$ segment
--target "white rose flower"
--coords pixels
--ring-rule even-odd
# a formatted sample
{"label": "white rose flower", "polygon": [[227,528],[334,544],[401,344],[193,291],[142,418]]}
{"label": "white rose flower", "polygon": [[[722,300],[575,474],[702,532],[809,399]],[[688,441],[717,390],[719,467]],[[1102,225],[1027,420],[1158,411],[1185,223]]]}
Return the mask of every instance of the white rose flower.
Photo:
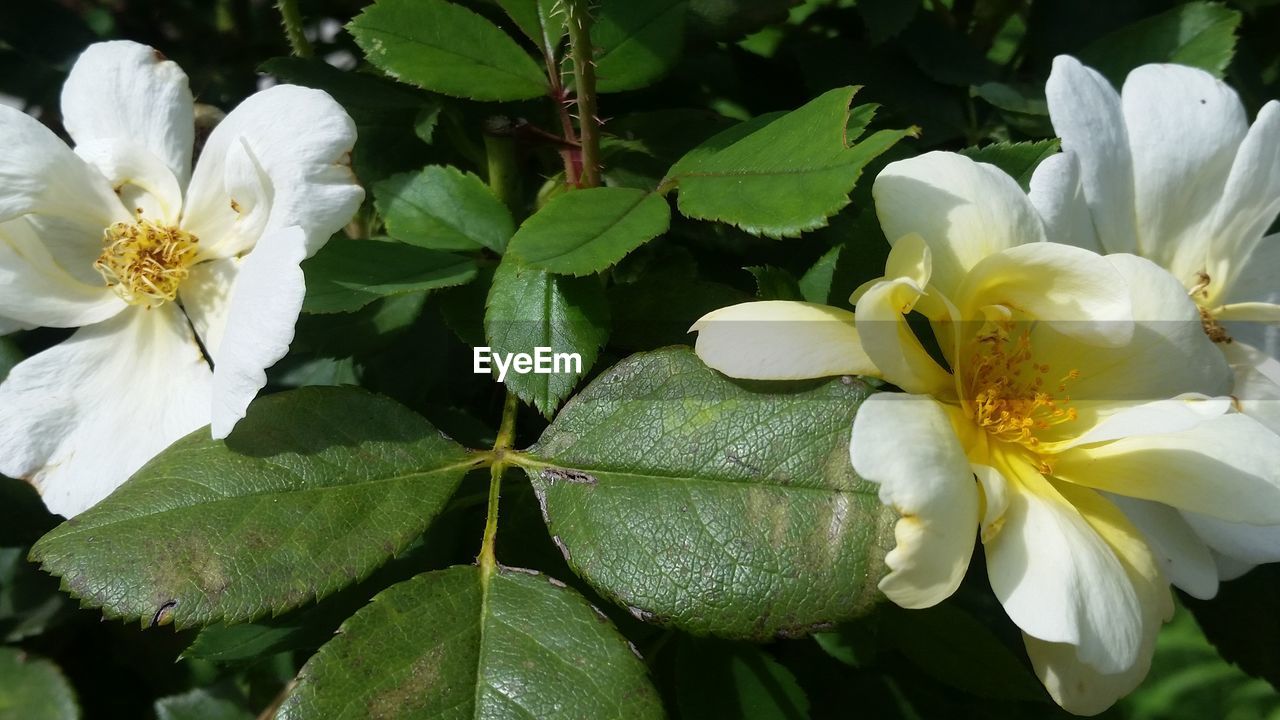
{"label": "white rose flower", "polygon": [[[884,275],[855,291],[856,312],[796,302],[749,303],[717,310],[697,322],[697,353],[707,364],[731,376],[754,379],[797,379],[849,374],[878,375],[906,392],[873,394],[859,408],[851,432],[851,462],[858,474],[880,486],[880,499],[901,513],[880,587],[892,601],[909,608],[930,607],[951,595],[964,577],[978,536],[983,546],[990,586],[1023,636],[1036,673],[1059,705],[1078,714],[1100,713],[1142,681],[1150,666],[1157,631],[1173,610],[1169,584],[1157,554],[1114,500],[1193,511],[1222,522],[1280,522],[1280,448],[1264,425],[1234,410],[1226,397],[1231,369],[1201,328],[1197,308],[1170,273],[1132,254],[1109,256],[1051,242],[1029,197],[1003,171],[952,153],[931,153],[889,165],[877,178],[873,192],[880,222],[893,244]],[[913,311],[928,323],[929,333],[906,321]],[[939,345],[936,356],[925,349],[930,337]]]}
{"label": "white rose flower", "polygon": [[[1271,442],[1280,444],[1280,283],[1280,234],[1266,235],[1280,213],[1280,100],[1265,104],[1251,127],[1240,99],[1230,87],[1202,70],[1177,65],[1147,64],[1131,71],[1119,93],[1098,73],[1068,56],[1056,58],[1047,87],[1048,110],[1065,152],[1044,161],[1033,176],[1030,196],[1045,218],[1055,239],[1104,253],[1134,253],[1156,262],[1176,276],[1198,307],[1205,331],[1229,362],[1235,375],[1231,394],[1238,408],[1278,434]],[[1280,561],[1280,526],[1233,525],[1191,510],[1177,510],[1140,502],[1125,502],[1121,506],[1159,551],[1175,584],[1195,597],[1208,598],[1216,594],[1219,579],[1234,578],[1260,563]]]}
{"label": "white rose flower", "polygon": [[218,438],[227,436],[266,381],[265,370],[286,354],[305,292],[300,262],[317,251],[353,214],[365,197],[348,165],[356,131],[345,111],[325,92],[293,86],[278,86],[249,97],[211,132],[193,172],[193,100],[184,71],[150,47],[122,41],[93,44],[78,59],[63,88],[62,112],[74,151],[36,120],[10,107],[0,110],[0,329],[38,326],[79,329],[64,342],[17,365],[0,387],[0,473],[33,482],[52,511],[70,517],[105,498],[148,460],[177,439],[207,424]]}

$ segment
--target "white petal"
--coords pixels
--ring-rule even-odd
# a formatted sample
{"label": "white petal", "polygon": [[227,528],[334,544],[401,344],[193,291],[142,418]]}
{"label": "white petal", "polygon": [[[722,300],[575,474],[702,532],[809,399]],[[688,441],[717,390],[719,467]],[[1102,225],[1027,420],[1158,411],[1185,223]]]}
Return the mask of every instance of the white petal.
{"label": "white petal", "polygon": [[218,356],[225,330],[231,294],[247,256],[203,262],[193,266],[188,277],[180,289],[180,297],[185,311],[206,351],[214,358]]}
{"label": "white petal", "polygon": [[202,250],[202,257],[230,257],[247,251],[257,240],[257,233],[236,227],[242,213],[251,214],[261,206],[270,210],[261,231],[299,225],[306,234],[308,257],[348,222],[365,197],[348,165],[356,134],[354,123],[334,100],[323,91],[282,84],[253,95],[238,106],[214,129],[203,149],[190,184],[183,227],[201,238],[211,249]]}
{"label": "white petal", "polygon": [[116,191],[125,207],[136,215],[168,225],[176,225],[180,219],[182,206],[182,191],[177,179],[163,161],[141,145],[131,140],[94,140],[77,145],[75,152],[98,169]]}
{"label": "white petal", "polygon": [[129,141],[145,148],[163,163],[182,185],[189,178],[194,139],[193,100],[186,75],[178,65],[150,47],[129,41],[111,41],[92,45],[84,51],[73,67],[63,87],[62,108],[65,127],[77,145],[100,141]]}
{"label": "white petal", "polygon": [[1020,244],[1041,241],[1045,238],[1042,222],[1026,195],[1012,178],[997,168],[954,153],[932,152],[915,158],[891,163],[876,178],[873,191],[878,216],[887,238],[894,243],[907,234],[919,233],[932,251],[932,283],[947,297],[951,298],[967,271],[988,255]]}
{"label": "white petal", "polygon": [[1055,475],[1071,482],[1122,495],[1161,502],[1182,509],[1208,514],[1229,521],[1263,525],[1280,524],[1280,445],[1275,434],[1256,421],[1242,414],[1230,414],[1207,419],[1191,430],[1167,434],[1128,437],[1100,445],[1070,449],[1054,459]]}
{"label": "white petal", "polygon": [[1128,341],[1133,335],[1131,294],[1122,276],[1108,259],[1093,252],[1066,245],[1044,242],[1013,247],[988,256],[974,266],[953,298],[963,319],[972,320],[982,317],[983,308],[997,305],[1020,311],[1034,321],[1051,323],[1059,334],[1095,345],[1118,346]]}
{"label": "white petal", "polygon": [[[61,327],[78,327],[99,322],[115,315],[126,307],[123,301],[100,280],[95,286],[84,283],[64,270],[54,259],[25,217],[0,224],[0,314],[28,326]],[[87,255],[82,262],[90,265],[97,255]]]}
{"label": "white petal", "polygon": [[[1119,511],[1094,493],[1067,488],[1067,496],[1094,530],[1104,538],[1120,563],[1138,600],[1140,611],[1136,627],[1124,627],[1123,632],[1138,632],[1140,645],[1133,662],[1117,672],[1104,672],[1086,662],[1082,654],[1070,645],[1044,642],[1033,637],[1024,638],[1033,667],[1051,695],[1063,708],[1075,714],[1090,715],[1100,713],[1139,685],[1149,670],[1158,633],[1163,622],[1172,616],[1174,608],[1168,585],[1147,545]],[[1108,625],[1115,621],[1106,617]]]}
{"label": "white petal", "polygon": [[1074,153],[1079,159],[1083,192],[1093,216],[1093,223],[1102,246],[1109,252],[1132,252],[1137,248],[1134,208],[1133,162],[1119,96],[1106,79],[1068,55],[1055,58],[1046,89],[1049,112],[1055,130],[1061,139],[1064,152]]}
{"label": "white petal", "polygon": [[1055,449],[1061,449],[1104,442],[1124,438],[1180,432],[1193,429],[1209,418],[1223,415],[1232,409],[1232,400],[1228,397],[1213,398],[1193,393],[1166,400],[1160,400],[1130,407],[1108,417],[1082,435]]}
{"label": "white petal", "polygon": [[1138,227],[1138,253],[1167,268],[1188,287],[1195,284],[1197,273],[1205,268],[1215,206],[1222,197],[1236,152],[1248,129],[1244,108],[1232,89],[1203,70],[1177,65],[1156,64],[1140,66],[1129,74],[1120,95],[1133,158],[1136,215]]}
{"label": "white petal", "polygon": [[183,316],[173,304],[150,310],[132,308],[103,323],[81,329],[68,340],[17,365],[0,387],[0,473],[33,482],[51,511],[71,518],[107,496],[145,463],[169,444],[208,422],[211,374]]}
{"label": "white petal", "polygon": [[761,380],[788,380],[827,377],[841,375],[874,375],[879,373],[864,353],[854,322],[854,314],[832,307],[808,303],[781,301],[765,301],[740,304],[719,309],[702,317],[689,329],[699,333],[694,349],[705,364],[731,377]]}
{"label": "white petal", "polygon": [[214,361],[212,407],[212,429],[214,438],[225,438],[245,414],[250,403],[267,382],[266,370],[284,357],[294,336],[294,329],[305,295],[305,282],[300,264],[306,253],[305,233],[300,228],[293,227],[266,233],[240,267],[225,305],[216,293],[184,293],[184,303],[197,307],[206,302],[225,308],[225,319],[220,324],[223,329],[220,341],[208,348]]}
{"label": "white petal", "polygon": [[1255,567],[1253,564],[1246,563],[1224,555],[1214,553],[1214,558],[1218,568],[1218,576],[1220,581],[1228,581],[1236,579],[1244,575]]}
{"label": "white petal", "polygon": [[1139,660],[1142,637],[1142,610],[1134,585],[1112,548],[1071,502],[1031,467],[1001,467],[1011,484],[1003,528],[985,543],[988,572],[992,588],[1011,619],[1026,635],[1047,642],[1074,646],[1079,660],[1098,672],[1109,674],[1128,670]]}
{"label": "white petal", "polygon": [[1263,526],[1229,522],[1195,512],[1183,511],[1182,515],[1200,538],[1219,555],[1226,556],[1240,563],[1252,566],[1267,563],[1280,562],[1280,524]]}
{"label": "white petal", "polygon": [[1107,494],[1107,498],[1116,505],[1145,537],[1153,553],[1160,561],[1166,576],[1175,585],[1197,599],[1210,599],[1216,595],[1219,581],[1216,563],[1207,546],[1178,511],[1164,504]]}
{"label": "white petal", "polygon": [[1232,393],[1239,410],[1260,422],[1280,437],[1280,362],[1245,343],[1237,341],[1220,346],[1232,367],[1235,377]]}
{"label": "white petal", "polygon": [[1280,213],[1280,101],[1273,100],[1264,106],[1239,147],[1222,196],[1217,205],[1210,232],[1211,242],[1208,249],[1207,273],[1211,279],[1209,302],[1231,295],[1235,281],[1250,263],[1254,252],[1266,232]]}
{"label": "white petal", "polygon": [[1045,159],[1035,169],[1030,183],[1029,198],[1044,220],[1047,237],[1054,242],[1063,243],[1098,252],[1103,252],[1084,191],[1079,160],[1073,152],[1063,152]]}
{"label": "white petal", "polygon": [[954,381],[951,375],[929,355],[913,330],[908,324],[905,316],[925,294],[910,279],[884,280],[872,286],[859,299],[855,315],[857,329],[866,355],[878,371],[878,375],[909,393],[946,398],[954,393]]}
{"label": "white petal", "polygon": [[0,223],[30,213],[66,218],[86,226],[96,227],[98,233],[114,222],[127,221],[130,217],[103,176],[81,159],[51,131],[33,118],[11,107],[0,105],[0,145],[4,150],[0,157]]}
{"label": "white petal", "polygon": [[[896,546],[884,559],[891,572],[878,585],[892,601],[906,608],[930,607],[951,595],[962,580],[970,561],[979,520],[979,494],[969,464],[946,414],[940,405],[928,397],[882,392],[865,400],[855,417],[851,441],[851,460],[856,471],[864,478],[880,485],[880,501],[896,509],[902,515],[895,527]],[[912,438],[912,452],[901,452],[902,438]]]}
{"label": "white petal", "polygon": [[1116,347],[1090,346],[1062,334],[1058,324],[1041,324],[1033,330],[1032,349],[1035,361],[1051,366],[1050,378],[1062,377],[1074,370],[1080,375],[1066,387],[1080,420],[1054,427],[1055,437],[1041,439],[1055,441],[1074,440],[1114,413],[1143,404],[1194,393],[1216,398],[1230,392],[1231,372],[1218,348],[1203,332],[1200,315],[1181,284],[1166,271],[1147,260],[1128,254],[1105,255],[1131,293],[1133,335],[1129,342]]}
{"label": "white petal", "polygon": [[[1280,275],[1280,234],[1273,234],[1262,239],[1228,289],[1230,293],[1223,299],[1228,303],[1263,302],[1280,303],[1280,285],[1275,281]],[[1230,323],[1226,329],[1236,340],[1249,343],[1272,357],[1280,357],[1280,325],[1268,325],[1256,323]]]}
{"label": "white petal", "polygon": [[31,326],[9,318],[0,317],[0,337],[16,332],[20,330],[30,329]]}

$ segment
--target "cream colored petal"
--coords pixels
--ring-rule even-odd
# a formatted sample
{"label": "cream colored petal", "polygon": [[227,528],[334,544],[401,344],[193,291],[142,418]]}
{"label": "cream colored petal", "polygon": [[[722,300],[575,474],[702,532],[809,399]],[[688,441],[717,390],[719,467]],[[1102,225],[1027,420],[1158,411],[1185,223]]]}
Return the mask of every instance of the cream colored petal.
{"label": "cream colored petal", "polygon": [[1119,346],[1129,341],[1133,334],[1131,293],[1123,277],[1108,259],[1087,250],[1055,243],[1038,243],[1015,247],[990,255],[974,266],[953,298],[962,317],[968,320],[982,318],[984,307],[1003,306],[1038,324],[1052,324],[1058,334],[1093,345]]}
{"label": "cream colored petal", "polygon": [[[933,606],[952,594],[963,578],[971,557],[979,521],[979,494],[969,464],[943,408],[929,397],[883,392],[868,398],[860,407],[854,421],[850,447],[852,466],[862,477],[879,485],[881,502],[896,509],[901,516],[895,527],[896,546],[884,558],[890,572],[880,581],[879,588],[898,605],[912,609]],[[912,438],[912,452],[901,451],[902,438]]]}
{"label": "cream colored petal", "polygon": [[[1132,663],[1116,672],[1103,672],[1087,661],[1077,648],[1067,644],[1049,643],[1027,635],[1024,640],[1034,668],[1051,695],[1065,709],[1078,715],[1092,715],[1100,713],[1137,687],[1147,675],[1154,652],[1155,642],[1161,625],[1172,616],[1174,608],[1168,586],[1151,551],[1137,531],[1116,508],[1095,493],[1075,488],[1065,488],[1065,496],[1088,522],[1090,527],[1104,539],[1123,568],[1128,582],[1136,594],[1140,608],[1135,627],[1123,627],[1124,634],[1136,632],[1140,639],[1140,645]],[[1100,618],[1109,631],[1114,632],[1115,618]]]}
{"label": "cream colored petal", "polygon": [[1129,437],[1098,445],[1076,448],[1060,453],[1054,460],[1054,475],[1074,483],[1121,495],[1160,502],[1181,509],[1207,514],[1228,521],[1263,525],[1280,524],[1280,445],[1275,434],[1253,419],[1239,413],[1207,419],[1192,429],[1175,433]]}
{"label": "cream colored petal", "polygon": [[1204,600],[1211,599],[1218,592],[1219,580],[1216,562],[1204,540],[1196,533],[1179,511],[1161,503],[1135,499],[1109,493],[1106,498],[1118,507],[1146,539],[1154,556],[1159,560],[1165,575],[1176,586],[1193,597]]}
{"label": "cream colored petal", "polygon": [[865,354],[855,326],[853,313],[818,304],[784,301],[762,301],[731,306],[714,311],[699,319],[689,330],[699,332],[694,350],[707,365],[731,377],[759,380],[789,380],[848,375],[877,375],[877,370]]}
{"label": "cream colored petal", "polygon": [[1105,442],[1123,438],[1165,434],[1192,430],[1207,419],[1224,415],[1233,408],[1232,398],[1226,397],[1212,398],[1199,394],[1187,394],[1179,397],[1132,406],[1108,416],[1085,433],[1052,448],[1055,452],[1074,447]]}
{"label": "cream colored petal", "polygon": [[984,543],[991,586],[1010,618],[1025,634],[1040,641],[1071,646],[1078,661],[1102,674],[1124,673],[1138,663],[1142,655],[1143,611],[1138,593],[1115,549],[1094,525],[1094,521],[1024,460],[1009,460],[997,464],[1010,484],[1003,528]]}
{"label": "cream colored petal", "polygon": [[104,141],[137,143],[162,162],[181,185],[189,178],[194,139],[193,100],[186,75],[178,65],[150,47],[129,41],[112,41],[93,44],[83,52],[73,67],[63,87],[62,106],[64,124],[77,146]]}
{"label": "cream colored petal", "polygon": [[1047,442],[1073,441],[1113,414],[1138,406],[1192,393],[1212,397],[1223,396],[1230,392],[1231,372],[1221,352],[1203,331],[1199,312],[1177,280],[1150,261],[1130,255],[1120,254],[1106,256],[1132,293],[1133,338],[1126,344],[1111,348],[1082,343],[1061,333],[1057,324],[1039,324],[1031,333],[1033,360],[1048,367],[1047,379],[1055,381],[1075,373],[1076,377],[1062,384],[1079,416],[1077,421],[1059,425],[1041,439]]}
{"label": "cream colored petal", "polygon": [[1120,94],[1133,160],[1138,242],[1138,253],[1167,268],[1189,288],[1196,282],[1196,274],[1204,269],[1213,231],[1214,211],[1223,195],[1236,153],[1249,128],[1243,106],[1232,88],[1205,71],[1184,65],[1144,65],[1129,73]]}
{"label": "cream colored petal", "polygon": [[1046,89],[1049,112],[1055,131],[1061,139],[1064,152],[1073,153],[1079,159],[1083,194],[1090,209],[1099,241],[1108,252],[1132,252],[1136,249],[1135,200],[1133,160],[1119,95],[1105,78],[1068,55],[1055,58]]}
{"label": "cream colored petal", "polygon": [[878,216],[887,238],[894,244],[907,235],[920,234],[932,253],[932,283],[945,296],[952,297],[967,272],[983,258],[1016,245],[1045,240],[1043,223],[1027,196],[1012,178],[994,166],[977,162],[955,153],[931,152],[915,158],[891,163],[876,178],[873,191]]}
{"label": "cream colored petal", "polygon": [[1186,511],[1181,514],[1198,536],[1218,555],[1228,557],[1240,564],[1252,566],[1269,563],[1280,562],[1280,525],[1254,525],[1227,522],[1204,514]]}
{"label": "cream colored petal", "polygon": [[874,286],[863,295],[856,309],[856,326],[866,355],[879,372],[879,376],[910,393],[940,397],[947,397],[954,393],[953,378],[927,352],[905,318],[922,295],[922,291],[909,280],[885,280]]}
{"label": "cream colored petal", "polygon": [[151,310],[132,308],[105,322],[81,329],[65,342],[19,363],[0,386],[0,473],[33,482],[51,511],[70,518],[102,500],[167,445],[208,423],[211,373],[178,307],[170,304]]}

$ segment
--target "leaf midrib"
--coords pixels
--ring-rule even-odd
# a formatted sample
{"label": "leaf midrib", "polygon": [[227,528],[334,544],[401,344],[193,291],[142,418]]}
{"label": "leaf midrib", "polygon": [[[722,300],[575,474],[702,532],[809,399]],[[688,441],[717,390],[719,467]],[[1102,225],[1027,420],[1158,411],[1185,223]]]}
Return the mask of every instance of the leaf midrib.
{"label": "leaf midrib", "polygon": [[[145,514],[113,519],[93,525],[79,524],[72,526],[63,526],[68,529],[55,536],[59,539],[76,535],[87,531],[91,531],[131,522],[146,520],[163,516],[170,513],[221,504],[225,502],[243,500],[272,495],[287,495],[344,489],[352,489],[410,480],[416,478],[457,471],[474,469],[481,462],[481,458],[472,458],[466,461],[439,468],[387,477],[376,478],[352,483],[254,492],[237,495],[227,495],[207,501],[172,507]],[[189,478],[174,476],[158,476],[155,480],[195,482]],[[210,486],[194,483],[198,486],[213,490]]]}

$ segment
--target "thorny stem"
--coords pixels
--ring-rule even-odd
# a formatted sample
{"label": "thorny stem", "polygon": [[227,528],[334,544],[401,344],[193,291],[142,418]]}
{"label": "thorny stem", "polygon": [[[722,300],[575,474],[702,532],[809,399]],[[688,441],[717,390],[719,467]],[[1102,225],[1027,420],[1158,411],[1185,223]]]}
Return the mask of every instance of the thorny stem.
{"label": "thorny stem", "polygon": [[314,53],[312,46],[305,36],[302,19],[297,0],[277,0],[276,6],[281,15],[284,29],[294,55],[301,58],[311,58]]}
{"label": "thorny stem", "polygon": [[567,20],[574,71],[578,112],[582,170],[579,184],[583,187],[591,188],[600,186],[600,137],[597,116],[595,65],[590,34],[592,20],[588,8],[588,0],[565,0],[568,13]]}
{"label": "thorny stem", "polygon": [[518,398],[512,393],[508,392],[504,406],[503,415],[495,444],[493,448],[487,517],[480,554],[477,560],[481,573],[482,582],[486,585],[496,566],[496,560],[494,551],[497,528],[501,480],[509,461],[503,455],[513,447],[516,414],[519,406]]}

